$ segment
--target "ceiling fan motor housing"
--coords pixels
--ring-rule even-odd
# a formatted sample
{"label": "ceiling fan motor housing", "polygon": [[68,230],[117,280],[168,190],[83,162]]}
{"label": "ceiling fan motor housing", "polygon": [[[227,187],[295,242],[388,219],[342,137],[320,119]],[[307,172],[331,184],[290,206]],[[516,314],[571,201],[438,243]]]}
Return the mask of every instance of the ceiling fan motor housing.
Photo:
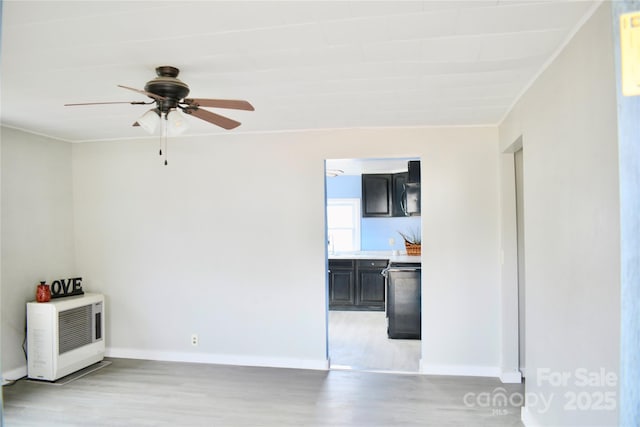
{"label": "ceiling fan motor housing", "polygon": [[179,69],[171,66],[161,66],[156,68],[157,77],[147,82],[144,88],[145,91],[167,98],[167,100],[157,101],[158,106],[161,111],[165,113],[171,109],[177,107],[179,101],[188,95],[190,90],[187,84],[178,79]]}

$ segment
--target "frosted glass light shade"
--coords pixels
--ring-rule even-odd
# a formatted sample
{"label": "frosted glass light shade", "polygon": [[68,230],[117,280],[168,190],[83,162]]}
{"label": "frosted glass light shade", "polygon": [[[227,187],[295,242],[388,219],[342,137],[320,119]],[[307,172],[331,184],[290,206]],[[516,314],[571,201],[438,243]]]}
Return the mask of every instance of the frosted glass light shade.
{"label": "frosted glass light shade", "polygon": [[180,112],[176,110],[172,110],[168,112],[166,117],[167,121],[167,136],[174,136],[179,135],[185,132],[189,128],[188,123],[185,116]]}
{"label": "frosted glass light shade", "polygon": [[150,134],[153,134],[157,128],[160,121],[160,117],[157,109],[151,109],[141,116],[137,121],[137,122],[144,130]]}

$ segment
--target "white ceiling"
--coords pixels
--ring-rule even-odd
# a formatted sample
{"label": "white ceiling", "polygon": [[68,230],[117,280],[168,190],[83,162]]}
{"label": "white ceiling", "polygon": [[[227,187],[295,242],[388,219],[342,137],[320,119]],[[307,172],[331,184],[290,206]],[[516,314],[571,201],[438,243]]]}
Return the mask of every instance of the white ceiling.
{"label": "white ceiling", "polygon": [[74,107],[63,107],[66,102],[146,101],[147,97],[116,87],[117,83],[142,89],[158,65],[172,65],[181,69],[180,78],[191,87],[191,97],[247,99],[257,111],[214,110],[244,123],[230,132],[189,116],[190,134],[204,134],[357,127],[496,125],[550,58],[594,8],[593,1],[360,1],[233,2],[211,1],[184,2],[74,1],[3,1],[1,68],[1,114],[2,124],[70,141],[84,141],[147,136],[141,128],[130,125],[150,107],[129,104]]}

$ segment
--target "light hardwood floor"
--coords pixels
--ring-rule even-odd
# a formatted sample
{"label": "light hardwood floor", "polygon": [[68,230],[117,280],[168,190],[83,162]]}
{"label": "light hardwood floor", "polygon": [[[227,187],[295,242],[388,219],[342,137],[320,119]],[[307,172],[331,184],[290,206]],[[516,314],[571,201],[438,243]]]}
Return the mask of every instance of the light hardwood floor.
{"label": "light hardwood floor", "polygon": [[307,426],[521,426],[518,407],[492,408],[465,404],[466,393],[492,392],[501,387],[508,393],[522,393],[521,385],[503,385],[497,379],[449,377],[345,371],[322,371],[228,366],[119,359],[110,359],[113,364],[63,386],[20,381],[9,387],[4,387],[4,420],[7,427],[36,426]]}
{"label": "light hardwood floor", "polygon": [[387,324],[385,312],[359,311],[331,311],[329,313],[329,355],[332,368],[347,368],[357,370],[388,371],[403,372],[418,372],[421,353],[421,340],[389,339],[387,335]]}

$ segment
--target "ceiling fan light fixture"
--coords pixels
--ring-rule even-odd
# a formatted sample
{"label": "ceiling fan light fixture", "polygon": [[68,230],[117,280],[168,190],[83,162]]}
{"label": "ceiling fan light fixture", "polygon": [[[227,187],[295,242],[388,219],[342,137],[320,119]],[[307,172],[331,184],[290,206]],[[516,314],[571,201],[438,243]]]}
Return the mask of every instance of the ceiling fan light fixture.
{"label": "ceiling fan light fixture", "polygon": [[118,87],[149,97],[152,101],[106,102],[97,102],[65,104],[65,106],[72,106],[125,103],[133,105],[148,105],[155,104],[155,107],[143,114],[138,120],[133,123],[133,127],[141,127],[152,136],[160,126],[160,140],[166,143],[167,137],[181,135],[190,127],[185,115],[189,115],[227,130],[233,129],[239,126],[240,122],[207,110],[201,107],[254,111],[254,107],[247,101],[234,99],[186,98],[190,91],[187,84],[178,79],[179,69],[172,66],[161,66],[156,68],[157,77],[147,82],[143,90],[118,84]]}
{"label": "ceiling fan light fixture", "polygon": [[189,127],[189,125],[184,114],[177,110],[173,109],[168,112],[166,116],[167,124],[167,136],[176,136],[181,134],[185,132]]}
{"label": "ceiling fan light fixture", "polygon": [[150,109],[137,120],[137,122],[144,130],[150,134],[153,134],[157,128],[160,121],[160,117],[159,113],[157,109]]}
{"label": "ceiling fan light fixture", "polygon": [[329,177],[336,177],[341,175],[344,174],[344,171],[339,169],[326,169],[326,176]]}

